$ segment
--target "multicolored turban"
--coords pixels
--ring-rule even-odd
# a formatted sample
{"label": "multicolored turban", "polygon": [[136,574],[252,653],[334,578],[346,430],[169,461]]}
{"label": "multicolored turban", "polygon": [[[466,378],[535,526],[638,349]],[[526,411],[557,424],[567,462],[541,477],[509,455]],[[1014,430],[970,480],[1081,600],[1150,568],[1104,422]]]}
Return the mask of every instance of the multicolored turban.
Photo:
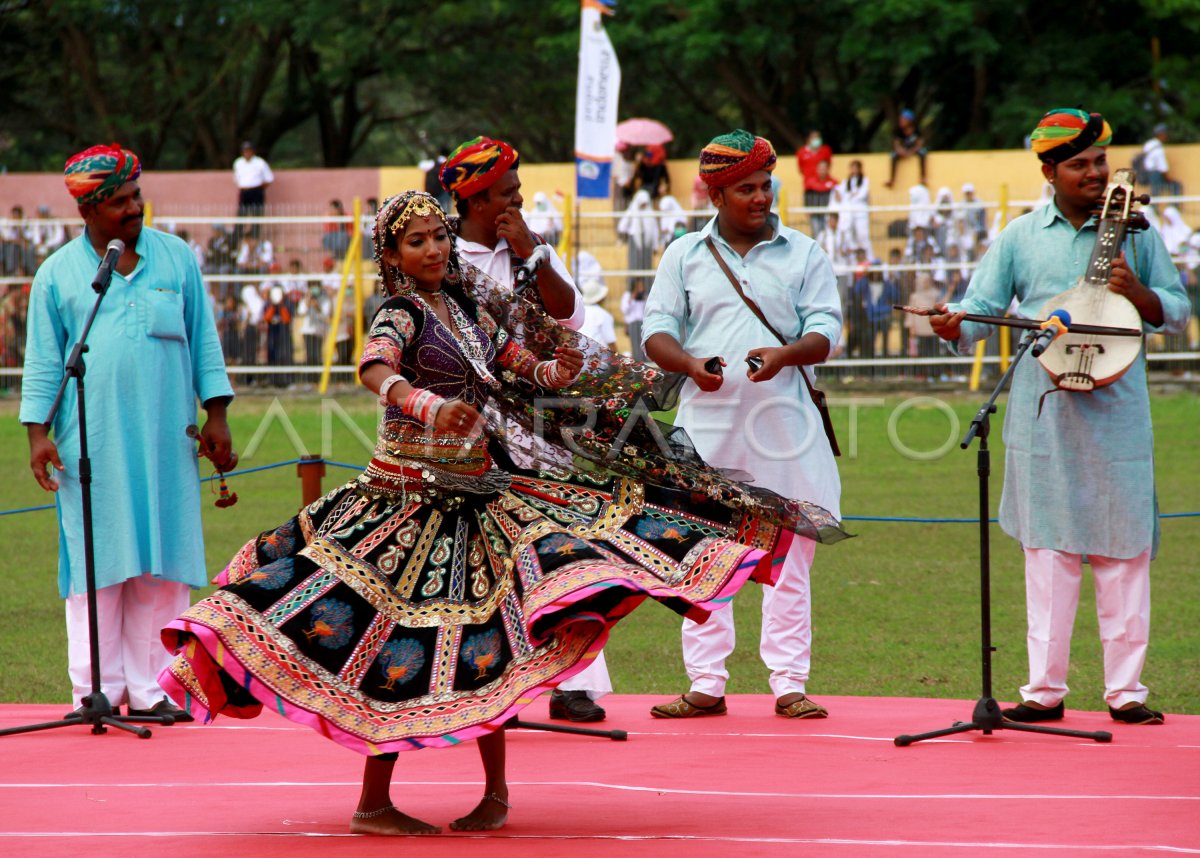
{"label": "multicolored turban", "polygon": [[489,187],[508,171],[519,167],[519,153],[510,145],[502,141],[480,136],[459,145],[451,154],[440,171],[439,178],[442,186],[459,200],[467,198]]}
{"label": "multicolored turban", "polygon": [[738,128],[734,132],[714,138],[700,153],[699,166],[700,178],[710,187],[725,187],[735,183],[759,170],[773,171],[776,165],[776,152],[769,141]]}
{"label": "multicolored turban", "polygon": [[1093,146],[1108,147],[1112,138],[1112,129],[1099,113],[1086,113],[1082,109],[1057,108],[1046,113],[1030,135],[1032,149],[1044,163],[1057,164],[1067,160]]}
{"label": "multicolored turban", "polygon": [[68,191],[80,205],[90,205],[102,202],[113,194],[125,183],[137,179],[141,173],[140,160],[134,153],[115,144],[93,146],[71,157],[65,164],[65,181]]}

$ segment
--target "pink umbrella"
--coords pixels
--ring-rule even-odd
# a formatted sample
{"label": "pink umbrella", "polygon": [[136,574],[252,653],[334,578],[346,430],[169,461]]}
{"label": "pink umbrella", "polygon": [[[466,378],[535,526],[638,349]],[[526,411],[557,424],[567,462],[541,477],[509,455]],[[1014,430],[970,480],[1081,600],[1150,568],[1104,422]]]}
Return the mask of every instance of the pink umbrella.
{"label": "pink umbrella", "polygon": [[632,118],[619,123],[616,127],[616,140],[620,143],[637,146],[660,145],[673,141],[673,135],[669,128],[659,121],[648,118]]}

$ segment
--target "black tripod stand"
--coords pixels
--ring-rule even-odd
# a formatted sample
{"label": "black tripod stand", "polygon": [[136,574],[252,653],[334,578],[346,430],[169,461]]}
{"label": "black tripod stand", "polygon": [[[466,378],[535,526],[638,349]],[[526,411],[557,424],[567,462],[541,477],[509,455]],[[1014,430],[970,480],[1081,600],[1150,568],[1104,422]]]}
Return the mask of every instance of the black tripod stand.
{"label": "black tripod stand", "polygon": [[626,730],[614,730],[608,731],[598,729],[529,722],[514,717],[505,723],[506,728],[531,729],[552,732],[591,736],[601,738],[608,738],[614,741],[624,741],[628,738]]}
{"label": "black tripod stand", "polygon": [[110,283],[112,270],[125,245],[115,239],[109,246],[93,287],[99,293],[64,367],[64,374],[46,421],[47,428],[52,425],[70,379],[74,379],[77,399],[80,449],[79,470],[82,499],[82,517],[89,628],[89,637],[92,693],[82,698],[80,707],[60,720],[0,730],[0,735],[23,733],[81,724],[91,725],[93,734],[104,734],[110,726],[135,734],[140,738],[151,738],[151,730],[138,724],[148,723],[174,725],[174,717],[170,715],[119,716],[114,714],[111,704],[102,691],[99,650],[91,491],[92,475],[87,440],[83,354],[88,350],[86,339]]}
{"label": "black tripod stand", "polygon": [[990,415],[997,411],[995,401],[1010,379],[1018,363],[1034,342],[1036,336],[1032,333],[1024,338],[1012,361],[985,404],[976,414],[960,446],[966,450],[974,437],[978,436],[977,471],[979,479],[979,514],[982,652],[982,697],[976,702],[970,722],[958,722],[947,728],[915,735],[900,735],[893,740],[896,745],[903,747],[922,740],[975,730],[981,731],[986,735],[1002,729],[1051,734],[1090,739],[1104,743],[1111,742],[1113,734],[1106,732],[1086,732],[1004,720],[992,691],[991,654],[996,650],[991,641],[989,508],[990,455],[987,441],[990,429]]}

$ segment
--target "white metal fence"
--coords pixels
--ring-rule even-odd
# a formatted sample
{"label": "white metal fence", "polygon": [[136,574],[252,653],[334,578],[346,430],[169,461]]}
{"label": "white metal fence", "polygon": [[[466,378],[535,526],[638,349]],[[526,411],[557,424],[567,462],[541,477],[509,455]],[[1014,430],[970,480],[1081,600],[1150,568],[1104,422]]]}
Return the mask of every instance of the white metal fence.
{"label": "white metal fence", "polygon": [[[354,302],[345,291],[340,324],[332,325],[339,291],[351,288],[355,269],[361,267],[365,298],[362,323],[366,326],[378,305],[370,235],[372,218],[272,207],[266,217],[242,218],[178,208],[156,214],[152,223],[189,241],[204,272],[231,374],[243,385],[284,386],[313,384],[322,371],[327,338],[334,338],[334,380],[353,378]],[[1010,201],[1003,210],[995,200],[939,207],[878,206],[860,210],[787,206],[783,222],[814,237],[832,258],[843,301],[845,336],[822,371],[823,377],[840,379],[887,378],[927,380],[962,376],[967,359],[957,359],[942,350],[924,325],[891,309],[891,304],[931,304],[960,297],[985,249],[1004,223],[1045,200]],[[579,279],[601,278],[609,289],[603,303],[618,323],[618,348],[634,350],[622,312],[623,296],[647,291],[663,248],[680,232],[700,228],[712,211],[656,210],[645,212],[568,212],[540,219],[545,236],[558,247]],[[78,219],[37,218],[25,220],[0,219],[0,389],[18,386],[24,347],[24,319],[31,276],[46,255],[82,229]],[[1200,223],[1200,197],[1188,196],[1160,199],[1148,212],[1174,244],[1175,258],[1195,310],[1200,303],[1200,234],[1178,225]],[[1185,335],[1150,337],[1147,350],[1153,366],[1175,374],[1200,372],[1200,328],[1195,318]],[[986,364],[998,362],[1001,349],[995,336],[987,344]],[[345,258],[358,230],[362,266]]]}

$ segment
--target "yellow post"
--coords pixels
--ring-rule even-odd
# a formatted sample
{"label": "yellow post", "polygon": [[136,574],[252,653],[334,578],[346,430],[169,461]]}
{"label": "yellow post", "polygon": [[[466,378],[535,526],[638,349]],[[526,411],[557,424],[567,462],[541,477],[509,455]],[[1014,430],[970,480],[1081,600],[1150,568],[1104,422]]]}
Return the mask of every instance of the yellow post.
{"label": "yellow post", "polygon": [[146,201],[144,205],[143,222],[144,226],[153,227],[154,214],[152,201]]}
{"label": "yellow post", "polygon": [[[361,229],[354,228],[349,246],[343,260],[340,283],[329,330],[324,343],[323,368],[317,391],[322,395],[327,391],[333,360],[335,356],[337,333],[341,325],[347,282],[350,276],[354,259],[358,258],[358,272],[361,280]],[[355,324],[355,342],[361,354],[361,311],[362,303],[361,294],[357,294],[354,303],[357,310],[358,319]],[[354,210],[357,216],[361,211],[361,200],[355,197]]]}
{"label": "yellow post", "polygon": [[352,355],[361,355],[363,350],[363,311],[366,292],[364,274],[362,246],[362,201],[360,197],[355,197],[353,203],[354,220],[353,225],[353,236],[348,253],[352,256],[355,286],[354,348]]}
{"label": "yellow post", "polygon": [[[982,364],[985,352],[985,341],[981,341],[976,344],[974,360],[969,383],[969,389],[973,392],[978,390],[981,378]],[[999,335],[1000,371],[1006,372],[1010,358],[1010,338],[1002,333]],[[1007,183],[1002,183],[1000,187],[999,207],[1000,215],[1000,228],[1002,231],[1007,222],[1008,194],[1008,188]]]}

